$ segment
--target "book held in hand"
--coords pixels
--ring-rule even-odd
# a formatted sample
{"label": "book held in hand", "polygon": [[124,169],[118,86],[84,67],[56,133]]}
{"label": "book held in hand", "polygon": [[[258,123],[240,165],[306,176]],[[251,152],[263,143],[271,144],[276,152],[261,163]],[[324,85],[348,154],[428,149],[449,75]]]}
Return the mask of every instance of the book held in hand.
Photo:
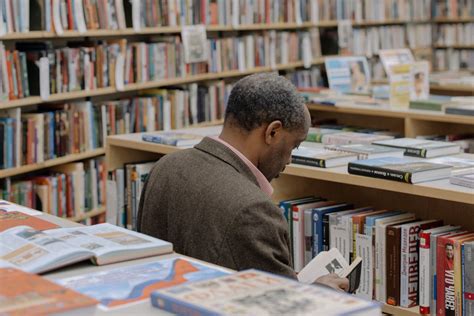
{"label": "book held in hand", "polygon": [[410,156],[422,158],[429,158],[448,155],[460,153],[460,148],[459,144],[447,142],[437,141],[433,141],[421,139],[407,138],[399,138],[397,139],[374,141],[373,144],[376,145],[386,146],[394,148],[405,149],[405,156]]}
{"label": "book held in hand", "polygon": [[0,310],[0,315],[47,315],[67,312],[72,310],[79,311],[86,315],[92,314],[98,302],[94,299],[70,289],[64,287],[37,275],[28,273],[14,268],[2,267],[0,270],[0,295],[1,299]]}
{"label": "book held in hand", "polygon": [[337,248],[333,248],[328,251],[323,251],[313,258],[311,262],[302,269],[298,275],[298,280],[303,283],[308,284],[314,283],[318,278],[328,274],[334,273],[343,278],[349,278],[349,293],[355,293],[360,284],[361,276],[362,258],[358,257],[349,265]]}
{"label": "book held in hand", "polygon": [[0,238],[6,246],[0,249],[0,263],[6,263],[27,272],[41,273],[74,263],[89,259],[96,265],[102,265],[139,258],[164,254],[172,252],[172,244],[168,242],[106,223],[97,225],[68,228],[61,228],[39,231],[27,226],[17,226],[0,233]]}
{"label": "book held in hand", "polygon": [[234,274],[209,280],[180,285],[156,291],[151,294],[152,305],[169,312],[185,315],[295,315],[347,315],[352,314],[369,315],[380,315],[381,311],[380,307],[377,303],[360,299],[354,296],[320,286],[303,284],[287,278],[256,270],[246,270]]}
{"label": "book held in hand", "polygon": [[421,182],[432,181],[440,179],[449,178],[452,167],[448,165],[438,164],[422,161],[404,158],[386,157],[382,158],[355,161],[348,164],[348,172],[352,174],[402,182],[415,184]]}
{"label": "book held in hand", "polygon": [[104,310],[123,308],[132,304],[149,299],[150,294],[152,291],[180,284],[210,279],[230,274],[229,270],[213,265],[181,256],[174,258],[164,259],[146,263],[120,267],[114,269],[60,279],[54,281],[61,285],[98,300],[100,303],[99,307]]}

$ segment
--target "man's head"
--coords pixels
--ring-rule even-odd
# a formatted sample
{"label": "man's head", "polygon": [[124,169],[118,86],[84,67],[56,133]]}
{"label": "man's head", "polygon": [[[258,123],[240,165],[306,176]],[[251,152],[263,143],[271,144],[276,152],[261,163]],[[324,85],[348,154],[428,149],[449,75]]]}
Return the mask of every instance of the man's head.
{"label": "man's head", "polygon": [[445,245],[445,251],[447,259],[452,260],[453,260],[454,256],[454,249],[453,244],[448,243],[448,244]]}
{"label": "man's head", "polygon": [[236,83],[231,92],[228,101],[223,131],[221,137],[229,141],[253,162],[269,181],[278,176],[279,174],[291,160],[291,151],[298,146],[305,139],[311,122],[309,113],[302,99],[293,85],[284,77],[269,73],[260,73],[243,78]]}

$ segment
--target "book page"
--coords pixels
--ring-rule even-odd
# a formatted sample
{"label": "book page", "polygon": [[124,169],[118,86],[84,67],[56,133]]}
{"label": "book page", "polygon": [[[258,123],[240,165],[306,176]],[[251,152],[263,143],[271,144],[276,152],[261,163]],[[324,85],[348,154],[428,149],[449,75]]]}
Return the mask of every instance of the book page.
{"label": "book page", "polygon": [[0,233],[0,259],[5,261],[22,270],[29,272],[38,273],[50,270],[63,265],[67,262],[73,262],[92,257],[92,253],[78,248],[66,243],[62,240],[48,235],[44,232],[35,230],[27,226],[18,226]]}
{"label": "book page", "polygon": [[345,270],[346,270],[349,265],[337,248],[333,248],[328,251],[324,251],[319,253],[311,262],[302,269],[298,275],[298,280],[303,283],[309,284],[313,283],[320,277],[328,274],[335,273],[339,275]]}
{"label": "book page", "polygon": [[67,243],[87,250],[93,252],[97,258],[111,252],[152,248],[164,247],[171,247],[170,243],[116,226],[106,223],[97,225],[73,228],[65,228],[45,231],[47,234],[56,238],[66,241]]}

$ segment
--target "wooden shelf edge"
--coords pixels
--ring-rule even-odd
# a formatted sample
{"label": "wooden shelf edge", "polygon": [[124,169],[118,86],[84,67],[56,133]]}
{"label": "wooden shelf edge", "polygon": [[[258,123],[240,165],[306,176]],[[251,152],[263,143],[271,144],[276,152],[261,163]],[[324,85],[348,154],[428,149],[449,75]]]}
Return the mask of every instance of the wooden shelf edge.
{"label": "wooden shelf edge", "polygon": [[99,148],[94,150],[82,153],[73,154],[49,160],[39,163],[1,170],[0,173],[0,179],[3,178],[15,176],[35,171],[52,167],[63,164],[86,159],[96,157],[105,154],[105,148]]}
{"label": "wooden shelf edge", "polygon": [[84,214],[72,217],[67,218],[67,220],[73,221],[75,222],[79,222],[86,219],[100,215],[106,213],[106,207],[104,206],[102,206],[98,208],[93,210],[87,211],[84,212]]}
{"label": "wooden shelf edge", "polygon": [[[370,188],[375,188],[387,191],[426,197],[457,202],[461,203],[472,204],[474,201],[472,194],[465,192],[448,190],[440,188],[424,186],[423,184],[411,184],[369,177],[353,175],[346,173],[331,172],[329,169],[325,169],[294,164],[291,164],[285,169],[284,174],[318,180],[321,180],[358,186]],[[424,183],[428,184],[429,182]]]}
{"label": "wooden shelf edge", "polygon": [[422,315],[419,312],[419,308],[418,306],[410,308],[405,308],[398,306],[394,306],[386,304],[382,304],[382,311],[385,313],[400,316],[418,316]]}
{"label": "wooden shelf edge", "polygon": [[313,104],[307,104],[309,111],[319,111],[339,113],[357,114],[371,116],[389,117],[393,118],[406,119],[408,118],[413,119],[426,121],[441,122],[463,124],[474,124],[474,117],[465,115],[459,115],[447,114],[443,112],[415,110],[411,111],[410,110],[397,112],[398,111],[381,108],[344,107]]}
{"label": "wooden shelf edge", "polygon": [[[216,73],[206,73],[180,78],[172,78],[140,83],[126,84],[124,90],[120,91],[113,87],[100,88],[91,90],[76,91],[58,94],[52,94],[47,100],[43,100],[38,96],[34,96],[21,99],[0,102],[0,110],[12,108],[29,106],[46,103],[78,99],[89,97],[102,96],[123,92],[127,92],[155,88],[191,83],[200,81],[215,80],[233,77],[238,77],[260,72],[267,72],[275,70],[285,70],[303,67],[303,62],[299,61],[286,64],[278,64],[274,69],[271,67],[257,67],[250,69],[242,70],[234,70]],[[313,60],[312,65],[318,65],[324,62],[324,57],[318,57]]]}
{"label": "wooden shelf edge", "polygon": [[433,48],[438,49],[450,49],[448,48],[457,49],[474,49],[474,45],[470,44],[472,45],[467,44],[469,45],[458,44],[455,44],[451,45],[433,45]]}

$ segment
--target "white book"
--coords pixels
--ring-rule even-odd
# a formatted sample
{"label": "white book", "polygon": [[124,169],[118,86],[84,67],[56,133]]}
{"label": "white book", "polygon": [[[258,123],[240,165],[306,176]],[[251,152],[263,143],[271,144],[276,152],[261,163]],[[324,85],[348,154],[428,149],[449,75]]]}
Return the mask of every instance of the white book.
{"label": "white book", "polygon": [[106,188],[106,198],[107,202],[106,207],[106,222],[113,225],[119,225],[118,218],[118,203],[119,205],[117,190],[117,183],[116,179],[107,179]]}
{"label": "white book", "polygon": [[10,246],[0,249],[0,254],[3,258],[0,263],[4,262],[24,271],[34,273],[41,273],[74,263],[89,259],[96,265],[103,265],[123,261],[168,253],[172,251],[171,243],[109,224],[105,223],[96,225],[67,228],[61,228],[39,231],[27,226],[18,226],[0,233],[0,239]]}
{"label": "white book", "polygon": [[124,227],[125,223],[124,222],[126,209],[125,211],[125,177],[124,170],[125,169],[121,168],[115,170],[116,174],[117,196],[117,209],[118,225],[122,227]]}
{"label": "white book", "polygon": [[356,233],[356,253],[362,258],[362,262],[361,275],[360,285],[356,293],[357,296],[370,300],[373,298],[373,294],[374,276],[373,272],[374,266],[372,241],[373,237],[372,236]]}
{"label": "white book", "polygon": [[123,0],[115,0],[115,6],[117,18],[118,28],[122,30],[126,28],[125,13],[124,14]]}
{"label": "white book", "polygon": [[390,217],[382,218],[375,220],[375,294],[376,300],[382,302],[386,302],[386,278],[387,272],[386,267],[387,265],[385,248],[386,250],[386,230],[387,226],[402,223],[410,220],[415,219],[415,215],[411,213],[405,213]]}

